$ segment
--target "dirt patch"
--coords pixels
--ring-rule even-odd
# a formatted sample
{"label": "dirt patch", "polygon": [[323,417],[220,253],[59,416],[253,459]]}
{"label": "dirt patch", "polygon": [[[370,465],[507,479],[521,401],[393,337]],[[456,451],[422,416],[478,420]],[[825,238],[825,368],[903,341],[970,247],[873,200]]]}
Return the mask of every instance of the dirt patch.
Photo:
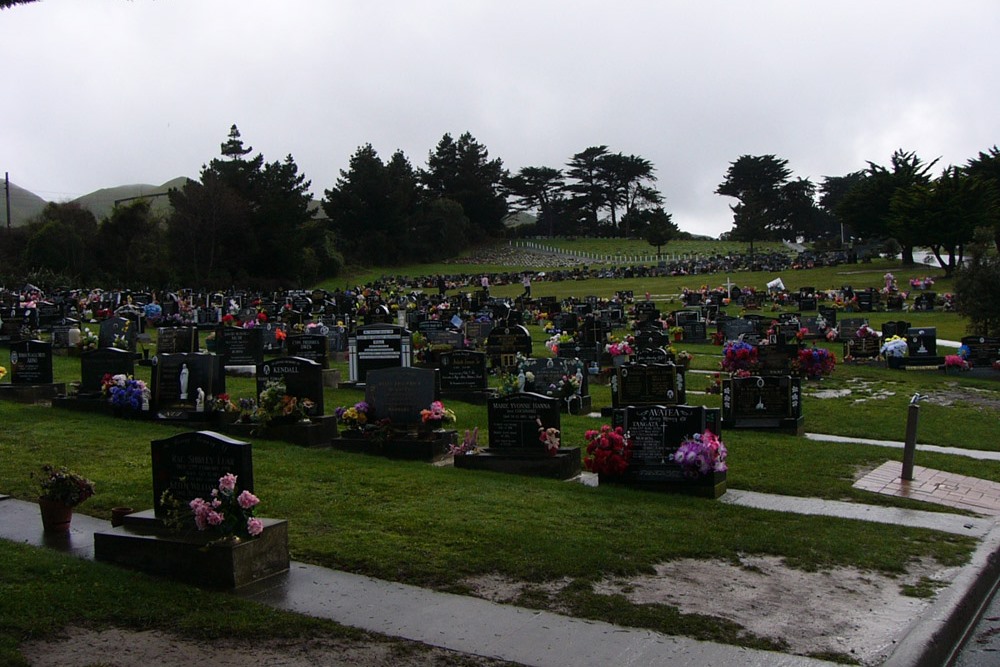
{"label": "dirt patch", "polygon": [[921,398],[923,402],[947,407],[959,403],[965,403],[983,409],[1000,411],[1000,392],[972,387],[967,387],[953,382],[947,384],[947,389],[934,391]]}
{"label": "dirt patch", "polygon": [[[903,596],[901,586],[925,583],[948,585],[958,569],[939,567],[932,561],[914,563],[907,574],[896,578],[849,568],[837,568],[821,572],[807,572],[787,567],[776,557],[743,557],[739,565],[716,561],[682,560],[658,565],[654,575],[603,580],[594,586],[596,594],[621,594],[635,604],[661,604],[675,607],[682,613],[716,616],[737,623],[755,635],[786,643],[790,652],[801,655],[843,653],[866,665],[880,665],[906,630],[928,607],[933,599]],[[528,587],[496,576],[465,581],[478,594],[498,602],[512,602]],[[568,581],[549,585],[553,594]]]}
{"label": "dirt patch", "polygon": [[84,667],[133,667],[137,665],[156,665],[160,667],[189,667],[193,665],[212,665],[216,667],[420,667],[428,665],[442,667],[500,667],[511,663],[433,648],[418,643],[397,641],[360,641],[333,639],[255,640],[240,642],[229,640],[210,641],[186,639],[156,631],[139,632],[114,628],[100,631],[72,627],[61,640],[34,641],[23,644],[19,649],[32,667],[62,667],[69,665]]}

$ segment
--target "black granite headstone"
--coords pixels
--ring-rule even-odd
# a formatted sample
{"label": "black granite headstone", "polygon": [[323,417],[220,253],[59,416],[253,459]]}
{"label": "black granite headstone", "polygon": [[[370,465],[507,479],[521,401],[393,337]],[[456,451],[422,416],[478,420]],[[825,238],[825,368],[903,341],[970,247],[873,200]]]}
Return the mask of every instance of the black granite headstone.
{"label": "black granite headstone", "polygon": [[441,393],[448,394],[485,391],[488,386],[487,363],[487,355],[483,352],[467,350],[456,350],[441,354],[439,362],[439,374]]}
{"label": "black granite headstone", "polygon": [[237,475],[237,488],[253,492],[254,486],[251,443],[234,440],[211,431],[199,431],[178,434],[169,438],[151,441],[154,513],[162,519],[166,513],[162,504],[163,494],[167,492],[185,507],[193,499],[199,497],[209,500],[212,488],[217,488],[219,479],[229,473]]}
{"label": "black granite headstone", "polygon": [[37,340],[24,340],[10,343],[11,385],[26,385],[49,384],[53,383],[53,355],[51,343]]}
{"label": "black granite headstone", "polygon": [[365,387],[365,400],[371,407],[377,419],[389,418],[394,426],[409,426],[421,423],[421,410],[429,408],[432,402],[437,400],[436,381],[436,372],[430,368],[392,368],[376,369],[368,372]]}
{"label": "black granite headstone", "polygon": [[219,356],[223,366],[239,366],[256,365],[262,363],[264,359],[264,329],[259,327],[247,329],[236,327],[219,327],[216,333],[216,352]]}
{"label": "black granite headstone", "polygon": [[256,375],[258,396],[264,390],[269,380],[277,380],[284,383],[288,396],[308,399],[314,403],[313,407],[305,411],[308,417],[324,415],[324,398],[322,368],[319,364],[310,360],[297,357],[283,357],[269,360],[258,365]]}
{"label": "black granite headstone", "polygon": [[103,378],[106,374],[115,375],[122,374],[130,376],[134,374],[134,354],[114,348],[104,348],[87,352],[81,353],[81,381],[79,389],[80,394],[92,394],[101,392]]}
{"label": "black granite headstone", "polygon": [[504,451],[515,451],[542,456],[546,455],[545,445],[539,440],[539,421],[543,428],[561,428],[559,400],[532,393],[518,393],[489,400],[487,404],[488,414],[489,448]]}

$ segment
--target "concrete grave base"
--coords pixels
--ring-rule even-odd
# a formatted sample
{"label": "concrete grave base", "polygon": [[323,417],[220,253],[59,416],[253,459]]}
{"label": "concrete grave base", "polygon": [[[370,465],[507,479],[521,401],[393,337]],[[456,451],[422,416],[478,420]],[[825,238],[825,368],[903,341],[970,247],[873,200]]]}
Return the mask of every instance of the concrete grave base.
{"label": "concrete grave base", "polygon": [[495,448],[486,450],[480,454],[455,456],[454,463],[455,468],[473,470],[483,470],[495,472],[552,478],[564,480],[576,477],[582,471],[581,452],[579,447],[560,448],[555,456],[540,455],[537,450],[525,451],[503,451]]}
{"label": "concrete grave base", "polygon": [[151,509],[143,512],[124,516],[124,525],[94,533],[94,553],[96,560],[107,562],[177,581],[213,589],[238,589],[288,571],[289,565],[287,521],[263,518],[264,530],[260,536],[235,542],[218,540],[218,536],[208,532],[191,531],[182,535],[166,531]]}
{"label": "concrete grave base", "polygon": [[271,424],[265,427],[252,423],[233,423],[219,422],[216,426],[217,430],[229,436],[244,439],[250,438],[254,436],[288,442],[302,446],[328,446],[338,435],[337,426],[335,417],[329,416],[311,418],[309,421],[301,421],[289,424]]}
{"label": "concrete grave base", "polygon": [[622,476],[607,475],[603,473],[599,475],[599,486],[608,485],[619,485],[640,490],[683,494],[716,499],[725,494],[727,489],[726,472],[716,472],[695,479],[685,478],[676,480],[646,481],[629,478],[627,474]]}
{"label": "concrete grave base", "polygon": [[0,385],[0,400],[7,400],[25,403],[33,403],[41,401],[49,401],[66,393],[66,383],[49,383],[47,384],[24,385],[4,384]]}
{"label": "concrete grave base", "polygon": [[381,441],[371,438],[364,438],[359,431],[346,431],[331,443],[334,448],[351,452],[382,456],[388,458],[404,460],[415,460],[431,462],[439,460],[448,455],[451,446],[458,443],[457,430],[438,430],[412,437],[400,434]]}

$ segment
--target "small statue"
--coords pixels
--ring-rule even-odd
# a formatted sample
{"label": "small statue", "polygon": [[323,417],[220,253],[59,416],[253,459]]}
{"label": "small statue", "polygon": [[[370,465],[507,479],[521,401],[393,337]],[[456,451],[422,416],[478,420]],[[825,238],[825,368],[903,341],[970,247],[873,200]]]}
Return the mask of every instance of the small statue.
{"label": "small statue", "polygon": [[205,393],[201,387],[198,387],[196,393],[196,412],[204,412],[205,402]]}
{"label": "small statue", "polygon": [[182,364],[179,376],[179,386],[180,392],[179,396],[181,400],[186,400],[188,396],[189,371],[186,364]]}

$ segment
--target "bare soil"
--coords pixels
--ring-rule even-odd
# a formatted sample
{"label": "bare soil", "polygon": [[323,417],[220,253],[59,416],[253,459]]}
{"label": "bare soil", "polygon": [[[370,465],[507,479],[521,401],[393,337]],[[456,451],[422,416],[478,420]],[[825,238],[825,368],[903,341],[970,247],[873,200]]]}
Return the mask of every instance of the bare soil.
{"label": "bare soil", "polygon": [[81,628],[70,628],[63,639],[32,641],[21,646],[21,652],[33,667],[133,667],[151,665],[159,667],[189,667],[193,665],[211,665],[218,667],[500,667],[511,663],[439,649],[413,642],[398,641],[327,639],[322,638],[270,640],[239,642],[231,640],[206,641],[183,638],[156,631],[134,631],[115,628],[98,631]]}

